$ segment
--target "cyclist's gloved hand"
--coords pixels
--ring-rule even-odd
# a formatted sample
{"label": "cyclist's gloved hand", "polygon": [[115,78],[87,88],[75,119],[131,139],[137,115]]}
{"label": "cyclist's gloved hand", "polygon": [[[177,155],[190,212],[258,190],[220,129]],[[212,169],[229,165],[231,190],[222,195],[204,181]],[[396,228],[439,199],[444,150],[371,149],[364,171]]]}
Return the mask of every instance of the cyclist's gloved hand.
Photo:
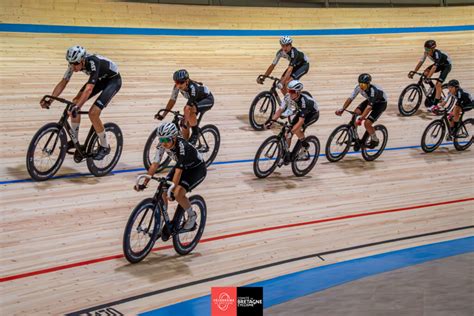
{"label": "cyclist's gloved hand", "polygon": [[274,122],[270,121],[266,123],[265,122],[265,126],[268,130],[269,129],[272,127],[273,123]]}
{"label": "cyclist's gloved hand", "polygon": [[258,84],[263,84],[264,81],[264,77],[262,76],[258,76],[256,80]]}
{"label": "cyclist's gloved hand", "polygon": [[50,106],[53,100],[43,100],[41,101],[40,102],[40,106],[43,108],[49,109]]}
{"label": "cyclist's gloved hand", "polygon": [[170,195],[168,195],[168,200],[171,201],[175,201],[175,197],[174,192],[170,192]]}
{"label": "cyclist's gloved hand", "polygon": [[338,116],[341,116],[344,110],[343,108],[336,110],[335,114]]}
{"label": "cyclist's gloved hand", "polygon": [[413,79],[415,72],[414,71],[410,71],[408,74],[408,78]]}
{"label": "cyclist's gloved hand", "polygon": [[138,192],[139,191],[143,191],[147,186],[144,184],[138,184],[140,185],[135,185],[134,188],[134,190]]}
{"label": "cyclist's gloved hand", "polygon": [[359,126],[361,126],[364,119],[361,117],[360,117],[356,120],[356,124]]}
{"label": "cyclist's gloved hand", "polygon": [[161,121],[162,120],[164,119],[163,115],[162,115],[158,113],[156,114],[155,114],[154,118]]}
{"label": "cyclist's gloved hand", "polygon": [[425,77],[424,80],[425,83],[428,84],[431,82],[431,79],[427,77]]}
{"label": "cyclist's gloved hand", "polygon": [[275,86],[279,89],[282,89],[283,88],[283,84],[280,82]]}

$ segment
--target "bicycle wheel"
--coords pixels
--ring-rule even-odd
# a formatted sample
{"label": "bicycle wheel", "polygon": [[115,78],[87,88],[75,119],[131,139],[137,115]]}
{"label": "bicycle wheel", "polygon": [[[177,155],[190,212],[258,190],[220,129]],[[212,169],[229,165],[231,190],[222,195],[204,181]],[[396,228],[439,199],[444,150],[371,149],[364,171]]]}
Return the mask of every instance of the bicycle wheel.
{"label": "bicycle wheel", "polygon": [[[149,136],[145,145],[143,153],[143,163],[146,170],[149,170],[150,167],[155,154],[155,151],[159,144],[158,138],[156,133],[156,129],[152,131],[152,132]],[[166,168],[168,167],[171,162],[171,158],[168,156],[166,152],[165,152],[161,160],[159,167],[156,172],[156,173],[160,172]]]}
{"label": "bicycle wheel", "polygon": [[159,227],[161,227],[161,205],[158,205],[155,212],[155,204],[152,198],[147,198],[140,202],[133,210],[128,220],[124,231],[123,240],[123,250],[125,258],[131,263],[137,263],[144,259],[152,249],[157,239],[159,231]]}
{"label": "bicycle wheel", "polygon": [[300,148],[295,158],[292,162],[292,170],[295,176],[300,177],[304,176],[309,173],[316,164],[320,153],[320,144],[319,139],[315,136],[311,135],[311,136],[306,137],[306,141],[308,142],[309,146],[307,149],[303,148],[300,144]]}
{"label": "bicycle wheel", "polygon": [[347,153],[353,140],[350,131],[350,125],[341,125],[334,130],[330,135],[327,141],[325,149],[325,154],[328,161],[332,162],[336,162],[342,159]]}
{"label": "bicycle wheel", "polygon": [[[181,255],[185,255],[189,253],[196,247],[199,242],[204,231],[206,220],[207,214],[207,210],[204,198],[198,195],[192,195],[189,199],[194,212],[196,212],[197,217],[195,226],[189,230],[185,230],[181,228],[179,230],[173,237],[173,246],[176,252]],[[176,211],[180,213],[175,217],[175,225],[179,225],[178,227],[183,227],[187,217],[186,212],[181,208]]]}
{"label": "bicycle wheel", "polygon": [[279,160],[281,159],[282,149],[280,144],[280,140],[277,136],[273,135],[266,139],[259,148],[256,153],[253,164],[253,170],[256,177],[260,178],[264,178],[270,175],[275,169]]}
{"label": "bicycle wheel", "polygon": [[422,98],[422,93],[420,88],[418,84],[410,84],[404,89],[400,95],[398,102],[398,106],[400,114],[404,116],[410,116],[416,113],[419,108],[421,104]]}
{"label": "bicycle wheel", "polygon": [[27,171],[34,180],[43,181],[52,177],[60,168],[64,160],[66,152],[67,138],[65,132],[59,124],[55,123],[49,123],[40,128],[33,137],[27,150],[26,161]]}
{"label": "bicycle wheel", "polygon": [[442,120],[438,119],[431,122],[427,127],[424,132],[422,136],[421,145],[423,151],[427,153],[432,152],[439,147],[443,140],[446,131],[446,127]]}
{"label": "bicycle wheel", "polygon": [[381,155],[385,148],[388,140],[388,132],[385,126],[381,125],[376,125],[378,126],[374,126],[375,132],[379,140],[379,145],[374,148],[369,149],[365,146],[363,146],[362,150],[362,154],[363,158],[367,161],[373,161],[379,157]]}
{"label": "bicycle wheel", "polygon": [[275,112],[276,108],[275,100],[273,96],[270,91],[263,91],[256,96],[252,102],[249,112],[249,122],[251,126],[254,130],[264,130],[264,124],[269,121]]}
{"label": "bicycle wheel", "polygon": [[[101,160],[94,160],[93,157],[87,157],[87,166],[89,170],[94,176],[99,177],[106,175],[111,172],[118,162],[120,158],[122,152],[123,144],[123,139],[122,132],[118,125],[114,123],[105,123],[104,126],[107,139],[109,145],[111,150],[110,153]],[[98,137],[96,133],[94,133],[90,140],[87,152],[90,153],[95,153],[99,148],[99,144]]]}
{"label": "bicycle wheel", "polygon": [[474,119],[470,118],[463,121],[460,127],[459,127],[453,140],[454,146],[458,151],[462,151],[465,150],[471,146],[473,142],[474,138]]}
{"label": "bicycle wheel", "polygon": [[200,134],[198,139],[196,145],[197,150],[201,153],[206,164],[207,167],[214,161],[217,155],[218,151],[220,147],[220,134],[218,128],[214,125],[209,124],[200,128]]}

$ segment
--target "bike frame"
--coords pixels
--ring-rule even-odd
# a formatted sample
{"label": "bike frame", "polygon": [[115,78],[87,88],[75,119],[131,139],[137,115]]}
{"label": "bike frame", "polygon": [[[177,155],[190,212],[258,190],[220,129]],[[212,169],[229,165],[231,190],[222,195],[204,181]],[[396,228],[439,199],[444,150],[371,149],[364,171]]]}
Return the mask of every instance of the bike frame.
{"label": "bike frame", "polygon": [[[49,95],[45,95],[41,101],[46,101],[55,100],[67,104],[60,119],[58,122],[62,129],[64,129],[69,137],[73,142],[76,149],[83,157],[92,157],[93,155],[87,152],[88,146],[92,137],[95,131],[92,125],[90,129],[88,135],[84,144],[86,149],[87,150],[83,151],[80,145],[79,140],[75,137],[71,126],[68,121],[68,112],[74,103],[65,99]],[[51,151],[53,152],[57,144],[59,137],[59,133],[56,137]],[[49,144],[52,139],[53,135],[51,135],[45,145],[43,149],[48,147]],[[78,111],[76,115],[79,114],[88,114],[88,111]],[[46,108],[49,109],[49,106]]]}

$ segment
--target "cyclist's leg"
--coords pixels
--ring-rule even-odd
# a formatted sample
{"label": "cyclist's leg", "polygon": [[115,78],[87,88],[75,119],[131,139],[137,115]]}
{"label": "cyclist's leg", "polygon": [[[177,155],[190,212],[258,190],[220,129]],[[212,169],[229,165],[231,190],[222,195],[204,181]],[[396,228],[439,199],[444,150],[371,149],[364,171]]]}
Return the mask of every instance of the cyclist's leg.
{"label": "cyclist's leg", "polygon": [[191,124],[194,123],[194,127],[197,123],[197,109],[195,105],[191,104],[186,104],[184,108],[184,126],[182,126],[182,133],[184,138],[188,140],[190,137],[190,132]]}
{"label": "cyclist's leg", "polygon": [[450,119],[450,127],[452,132],[454,132],[457,127],[458,127],[460,119],[462,113],[462,109],[460,106],[456,105],[455,105],[453,109],[453,117],[451,121]]}
{"label": "cyclist's leg", "polygon": [[89,112],[89,117],[96,132],[98,136],[99,140],[100,147],[98,154],[102,151],[103,153],[97,156],[107,155],[106,151],[109,147],[106,137],[104,127],[100,117],[102,111],[109,103],[118,91],[120,90],[122,82],[119,74],[116,77],[112,78],[106,82],[98,82],[94,88],[94,90],[100,90],[95,93],[102,91],[98,98],[95,101]]}
{"label": "cyclist's leg", "polygon": [[439,102],[441,97],[442,89],[442,85],[445,80],[446,80],[447,76],[451,70],[452,66],[450,65],[448,65],[436,71],[436,72],[440,72],[439,78],[437,79],[436,86],[436,91],[435,98],[433,104],[435,107]]}
{"label": "cyclist's leg", "polygon": [[175,197],[180,206],[185,210],[187,214],[187,218],[186,222],[184,226],[185,229],[190,229],[194,226],[196,219],[196,214],[193,210],[189,200],[186,195],[186,193],[197,187],[201,183],[203,182],[207,174],[207,170],[205,164],[201,164],[201,166],[191,169],[187,170],[183,170],[179,184],[175,190]]}
{"label": "cyclist's leg", "polygon": [[306,116],[301,130],[294,132],[298,139],[297,143],[292,151],[292,158],[296,157],[296,156],[300,150],[301,145],[302,146],[306,149],[310,146],[309,145],[306,140],[305,133],[304,134],[305,129],[316,122],[319,118],[319,112],[320,111],[316,112],[311,115]]}
{"label": "cyclist's leg", "polygon": [[[387,106],[387,102],[381,102],[379,103],[375,103],[371,112],[366,120],[365,119],[364,125],[368,134],[371,138],[372,146],[373,146],[375,142],[375,147],[378,143],[378,138],[376,135],[373,125],[379,118],[385,110]],[[365,143],[366,139],[364,139]]]}
{"label": "cyclist's leg", "polygon": [[191,143],[196,142],[199,134],[197,116],[199,112],[201,116],[212,108],[214,104],[214,98],[212,94],[209,94],[206,98],[196,103],[195,107],[195,111],[191,111],[190,116],[191,114],[191,120],[189,121],[189,125],[192,131],[192,136],[191,134],[190,141]]}
{"label": "cyclist's leg", "polygon": [[361,102],[354,111],[357,115],[361,115],[364,111],[367,106],[368,106],[369,102],[370,101],[366,100],[362,102]]}
{"label": "cyclist's leg", "polygon": [[291,80],[295,79],[296,80],[300,80],[304,75],[308,73],[309,69],[309,63],[307,63],[295,69],[294,68],[290,77],[292,78]]}

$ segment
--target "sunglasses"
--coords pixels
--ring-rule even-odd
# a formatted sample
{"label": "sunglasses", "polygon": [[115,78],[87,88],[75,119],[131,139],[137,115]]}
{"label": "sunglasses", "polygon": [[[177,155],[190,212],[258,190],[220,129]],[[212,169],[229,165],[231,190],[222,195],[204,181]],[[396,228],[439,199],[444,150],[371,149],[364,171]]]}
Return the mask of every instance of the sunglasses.
{"label": "sunglasses", "polygon": [[78,65],[81,63],[79,62],[76,62],[72,63],[68,63],[71,65]]}
{"label": "sunglasses", "polygon": [[176,84],[182,84],[186,82],[185,80],[181,81],[175,81]]}
{"label": "sunglasses", "polygon": [[287,91],[291,94],[295,94],[299,91],[295,90],[291,90],[291,89]]}
{"label": "sunglasses", "polygon": [[160,137],[159,140],[160,143],[168,143],[172,142],[172,137]]}

